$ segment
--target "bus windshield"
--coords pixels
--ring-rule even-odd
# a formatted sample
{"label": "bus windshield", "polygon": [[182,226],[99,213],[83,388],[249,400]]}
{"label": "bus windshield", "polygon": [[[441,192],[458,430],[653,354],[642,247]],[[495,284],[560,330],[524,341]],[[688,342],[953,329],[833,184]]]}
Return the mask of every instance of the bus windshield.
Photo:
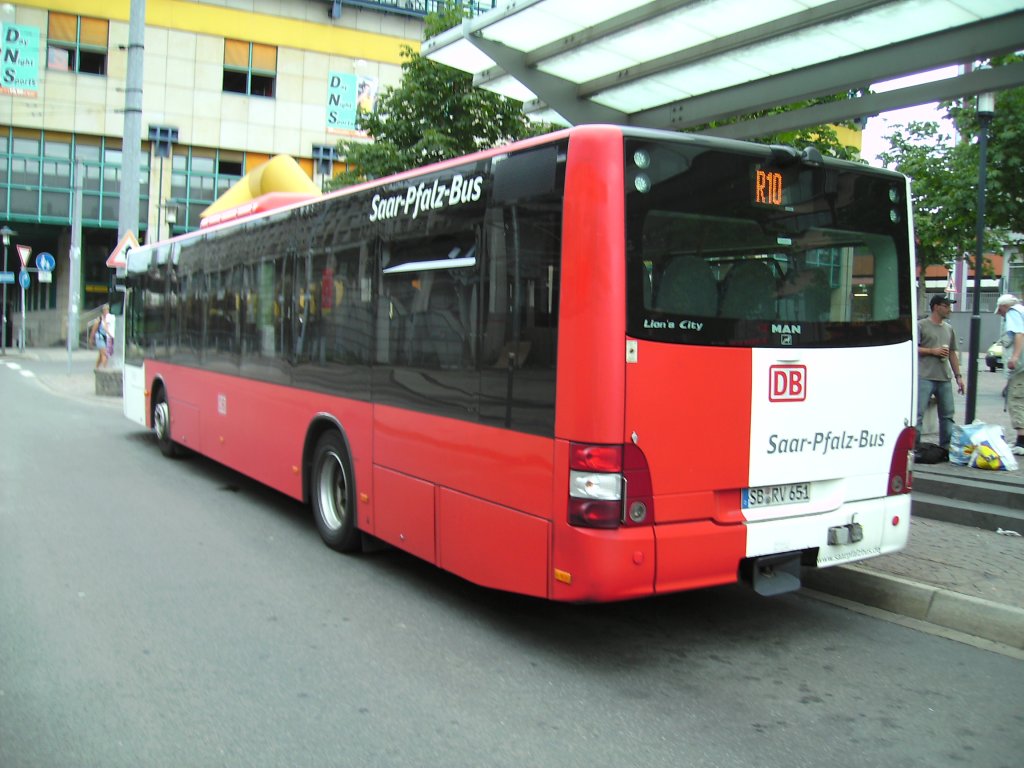
{"label": "bus windshield", "polygon": [[895,343],[911,338],[911,314],[908,227],[904,217],[906,189],[901,178],[847,165],[839,168],[803,163],[789,155],[779,158],[705,149],[686,145],[627,140],[627,259],[630,336],[660,341],[725,346],[817,346]]}

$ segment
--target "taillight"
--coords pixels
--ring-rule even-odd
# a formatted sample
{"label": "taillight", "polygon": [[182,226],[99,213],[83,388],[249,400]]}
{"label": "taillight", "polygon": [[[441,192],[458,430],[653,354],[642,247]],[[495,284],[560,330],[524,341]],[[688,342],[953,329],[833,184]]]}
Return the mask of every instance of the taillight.
{"label": "taillight", "polygon": [[899,495],[911,492],[914,458],[914,452],[916,441],[916,430],[912,427],[906,427],[899,435],[894,446],[888,478],[887,495]]}
{"label": "taillight", "polygon": [[576,526],[611,529],[619,527],[622,515],[623,484],[622,469],[622,445],[588,445],[572,443],[570,448],[569,507],[569,523]]}
{"label": "taillight", "polygon": [[591,445],[572,443],[570,447],[570,463],[568,521],[573,526],[610,529],[626,526],[651,525],[654,521],[653,497],[649,467],[641,450],[634,445]]}
{"label": "taillight", "polygon": [[573,443],[570,446],[570,469],[582,471],[590,470],[607,473],[616,473],[621,471],[622,463],[622,445],[589,445]]}

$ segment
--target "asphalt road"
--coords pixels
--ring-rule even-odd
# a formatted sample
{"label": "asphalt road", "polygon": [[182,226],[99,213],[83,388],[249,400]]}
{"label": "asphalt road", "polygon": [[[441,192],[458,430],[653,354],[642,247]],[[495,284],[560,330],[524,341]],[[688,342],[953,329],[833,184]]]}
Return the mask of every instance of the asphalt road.
{"label": "asphalt road", "polygon": [[735,586],[612,606],[566,606],[485,591],[394,550],[344,557],[322,546],[307,509],[205,459],[166,460],[146,433],[120,416],[119,401],[58,396],[33,378],[0,364],[0,766],[57,766],[724,766],[1016,766],[1024,749],[1024,662],[810,599],[800,593],[767,600]]}

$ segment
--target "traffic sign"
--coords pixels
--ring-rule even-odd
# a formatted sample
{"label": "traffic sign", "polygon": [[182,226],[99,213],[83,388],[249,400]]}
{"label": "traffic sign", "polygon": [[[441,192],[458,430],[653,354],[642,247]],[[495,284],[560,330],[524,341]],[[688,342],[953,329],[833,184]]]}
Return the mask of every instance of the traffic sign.
{"label": "traffic sign", "polygon": [[139,248],[139,244],[133,232],[129,230],[124,235],[111,253],[106,261],[106,266],[113,269],[125,268],[127,264],[126,259],[129,250]]}
{"label": "traffic sign", "polygon": [[49,271],[43,271],[39,270],[37,280],[41,283],[53,283],[53,273]]}
{"label": "traffic sign", "polygon": [[55,258],[49,252],[41,252],[36,257],[35,262],[37,269],[41,272],[52,272],[55,267]]}
{"label": "traffic sign", "polygon": [[0,271],[0,284],[13,284],[15,281],[15,276],[13,271]]}
{"label": "traffic sign", "polygon": [[28,289],[31,284],[30,274],[27,271],[23,270],[19,273],[19,278],[20,284],[23,289]]}
{"label": "traffic sign", "polygon": [[32,250],[31,246],[19,244],[17,244],[16,247],[23,266],[27,266],[28,260],[30,258]]}

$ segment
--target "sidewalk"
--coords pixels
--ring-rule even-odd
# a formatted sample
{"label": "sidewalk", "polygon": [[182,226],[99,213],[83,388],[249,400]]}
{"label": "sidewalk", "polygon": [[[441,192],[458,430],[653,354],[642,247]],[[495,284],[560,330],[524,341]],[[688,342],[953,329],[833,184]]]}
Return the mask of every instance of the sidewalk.
{"label": "sidewalk", "polygon": [[[7,358],[0,358],[0,362],[6,360],[23,366],[34,362],[43,363],[43,366],[35,366],[37,378],[50,390],[62,395],[78,398],[87,398],[104,403],[115,403],[120,406],[120,397],[99,396],[97,392],[95,368],[97,353],[95,349],[79,348],[70,352],[64,347],[44,347],[42,348],[29,348],[23,353],[16,349],[7,351]],[[121,368],[117,360],[110,367],[103,369],[108,375],[119,376]]]}
{"label": "sidewalk", "polygon": [[815,571],[805,571],[804,582],[808,588],[940,626],[1024,651],[1024,537],[1009,536],[978,528],[914,516],[908,546],[903,551],[851,565]]}
{"label": "sidewalk", "polygon": [[[966,511],[958,523],[920,517],[915,510],[908,547],[904,551],[848,566],[804,571],[805,587],[1024,650],[1024,536],[998,534],[994,523],[983,528],[969,525]],[[120,398],[96,396],[94,350],[75,350],[69,357],[66,349],[50,348],[10,352],[5,360],[22,365],[31,361],[39,362],[37,376],[43,384],[58,394],[120,405]],[[952,464],[920,465],[915,468],[915,487],[920,492],[936,481],[955,482],[966,491],[979,482],[1004,488],[1021,501],[1015,508],[1024,511],[1024,459],[1017,471],[985,471]],[[976,419],[1002,425],[1008,438],[1013,439],[1000,394],[1005,377],[979,370]],[[984,512],[972,511],[970,522],[985,520]],[[963,420],[963,398],[959,398],[957,418]],[[1004,528],[1024,535],[1024,521],[1014,528]],[[924,440],[937,441],[937,435],[924,434]],[[1024,512],[1006,511],[1010,515],[1019,515],[1024,520]]]}

